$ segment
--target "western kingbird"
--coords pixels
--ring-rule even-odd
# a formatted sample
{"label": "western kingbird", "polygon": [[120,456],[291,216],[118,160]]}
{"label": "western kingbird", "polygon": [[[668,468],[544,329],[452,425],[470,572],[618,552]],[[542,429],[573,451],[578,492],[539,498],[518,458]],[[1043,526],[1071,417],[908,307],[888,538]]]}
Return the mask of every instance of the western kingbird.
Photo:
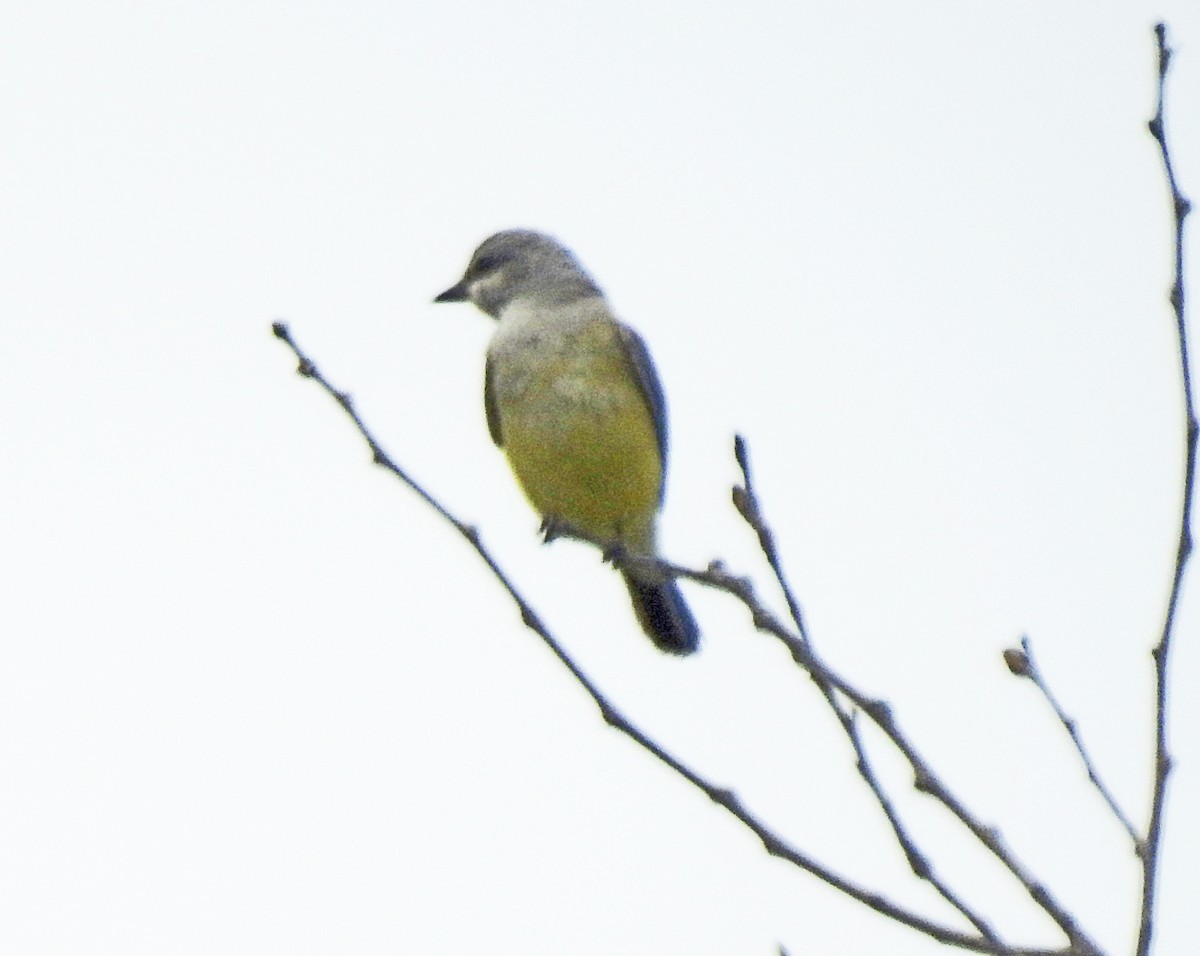
{"label": "western kingbird", "polygon": [[[521,488],[552,531],[557,524],[599,543],[617,545],[634,555],[655,557],[655,522],[664,496],[668,425],[663,392],[646,347],[638,334],[615,318],[599,288],[566,248],[549,236],[526,230],[509,230],[492,235],[476,249],[460,282],[436,297],[435,302],[470,302],[499,322],[487,349],[484,400],[491,439],[504,450]],[[699,630],[673,579],[655,570],[622,571],[640,626],[662,651],[683,655],[697,650]]]}

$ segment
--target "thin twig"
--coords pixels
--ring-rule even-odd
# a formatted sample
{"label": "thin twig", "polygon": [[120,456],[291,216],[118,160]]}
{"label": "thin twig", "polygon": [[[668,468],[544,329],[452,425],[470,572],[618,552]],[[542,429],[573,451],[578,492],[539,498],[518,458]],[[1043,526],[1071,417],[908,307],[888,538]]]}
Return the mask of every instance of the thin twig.
{"label": "thin twig", "polygon": [[1010,649],[1004,653],[1011,671],[1018,676],[1028,678],[1040,692],[1052,709],[1071,739],[1087,773],[1089,781],[1095,786],[1113,814],[1129,835],[1137,852],[1141,850],[1142,840],[1133,824],[1117,803],[1115,798],[1100,776],[1084,745],[1075,720],[1067,715],[1050,689],[1035,662],[1030,641],[1026,635],[1021,638],[1021,650]]}
{"label": "thin twig", "polygon": [[[1004,843],[998,831],[980,822],[939,778],[896,724],[889,705],[881,700],[870,698],[831,670],[814,652],[810,639],[790,634],[760,607],[750,607],[757,626],[770,632],[788,646],[794,661],[814,678],[823,691],[830,686],[852,701],[879,727],[908,762],[914,774],[914,787],[938,801],[956,818],[1006,867],[1033,899],[1062,930],[1075,949],[1082,953],[1100,953],[1099,949],[1045,886],[1038,882]],[[753,489],[749,465],[749,455],[744,440],[739,438],[735,445],[736,457],[745,477],[745,485],[733,492],[739,512],[756,533],[773,568],[779,569],[778,557],[773,557],[774,538]],[[881,803],[903,847],[908,838],[891,814],[887,803]],[[786,581],[781,581],[795,620],[799,618],[799,608]],[[838,707],[827,690],[826,697],[837,711]],[[743,601],[754,596],[745,592],[738,595]],[[861,747],[851,738],[862,760]],[[773,550],[766,552],[768,542]],[[955,906],[958,902],[946,896]]]}
{"label": "thin twig", "polygon": [[[356,411],[349,396],[333,387],[295,342],[284,322],[275,322],[272,332],[291,349],[299,361],[298,372],[316,383],[339,403],[370,447],[374,462],[392,473],[464,536],[517,606],[524,624],[536,633],[598,707],[603,719],[698,789],[757,836],[768,853],[788,861],[878,913],[947,945],[996,956],[1092,956],[1092,951],[1073,947],[1065,950],[1011,949],[982,933],[977,936],[965,934],[928,919],[845,878],[789,844],[744,806],[734,791],[716,786],[673,756],[628,720],[585,674],[550,632],[483,544],[477,529],[459,520],[394,462],[379,444]],[[747,585],[716,570],[693,572],[662,563],[671,573],[711,583],[726,582],[724,589],[737,593]],[[794,635],[787,634],[791,641],[800,643]]]}
{"label": "thin twig", "polygon": [[1167,780],[1172,764],[1167,739],[1168,656],[1185,567],[1193,545],[1190,528],[1197,445],[1197,421],[1193,402],[1185,314],[1185,293],[1183,277],[1184,249],[1184,222],[1192,206],[1179,189],[1166,137],[1165,118],[1165,82],[1172,53],[1166,42],[1166,24],[1160,23],[1154,27],[1158,57],[1157,109],[1148,126],[1159,147],[1170,193],[1174,220],[1174,279],[1170,294],[1170,301],[1175,314],[1185,415],[1186,445],[1182,503],[1174,572],[1160,639],[1152,653],[1156,671],[1156,710],[1154,787],[1149,823],[1140,854],[1143,869],[1141,914],[1137,951],[1138,956],[1149,956],[1153,930],[1153,919]]}
{"label": "thin twig", "polygon": [[756,534],[762,551],[783,594],[800,639],[806,644],[811,645],[810,639],[800,606],[789,581],[783,573],[781,560],[776,547],[774,534],[762,518],[749,460],[749,450],[745,438],[740,434],[735,436],[734,447],[735,459],[742,473],[743,485],[734,487],[732,497],[735,508]]}
{"label": "thin twig", "polygon": [[928,883],[987,939],[997,946],[1003,946],[1002,939],[989,923],[936,873],[932,864],[905,827],[893,802],[879,781],[862,743],[855,711],[847,714],[830,689],[827,698],[842,724],[856,755],[856,768],[885,815],[914,875]]}
{"label": "thin twig", "polygon": [[[876,774],[861,739],[855,712],[845,706],[830,682],[824,679],[822,668],[807,669],[840,724],[855,754],[855,768],[879,805],[910,868],[916,877],[927,882],[987,939],[997,945],[1002,945],[1001,939],[988,922],[937,875],[929,858],[917,845],[905,826],[894,803]],[[801,644],[811,652],[813,648],[800,605],[789,580],[784,573],[773,533],[763,516],[754,482],[747,441],[737,434],[734,444],[735,459],[742,473],[743,485],[733,487],[732,498],[735,508],[756,534],[762,551],[787,604]]]}

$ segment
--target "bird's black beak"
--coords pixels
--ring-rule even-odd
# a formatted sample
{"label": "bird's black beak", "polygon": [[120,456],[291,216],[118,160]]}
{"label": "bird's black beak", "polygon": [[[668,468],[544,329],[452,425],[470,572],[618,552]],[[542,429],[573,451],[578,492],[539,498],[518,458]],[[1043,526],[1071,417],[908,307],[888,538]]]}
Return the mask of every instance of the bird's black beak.
{"label": "bird's black beak", "polygon": [[433,301],[436,303],[449,302],[459,302],[468,301],[469,297],[469,292],[467,280],[465,278],[456,284],[440,294]]}

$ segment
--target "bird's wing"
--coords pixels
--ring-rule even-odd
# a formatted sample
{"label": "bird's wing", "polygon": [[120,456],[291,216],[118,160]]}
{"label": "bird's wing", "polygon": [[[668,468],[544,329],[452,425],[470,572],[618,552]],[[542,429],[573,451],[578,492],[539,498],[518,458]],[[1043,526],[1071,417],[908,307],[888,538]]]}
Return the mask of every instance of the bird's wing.
{"label": "bird's wing", "polygon": [[485,373],[484,396],[485,411],[489,432],[493,441],[497,447],[503,447],[499,411],[496,400],[493,379],[494,373],[492,357],[488,354],[485,364]]}
{"label": "bird's wing", "polygon": [[[668,447],[668,435],[666,405],[662,387],[646,345],[638,333],[624,324],[618,323],[618,332],[624,355],[630,369],[633,374],[653,420],[663,473],[665,477]],[[660,485],[660,497],[663,490]]]}

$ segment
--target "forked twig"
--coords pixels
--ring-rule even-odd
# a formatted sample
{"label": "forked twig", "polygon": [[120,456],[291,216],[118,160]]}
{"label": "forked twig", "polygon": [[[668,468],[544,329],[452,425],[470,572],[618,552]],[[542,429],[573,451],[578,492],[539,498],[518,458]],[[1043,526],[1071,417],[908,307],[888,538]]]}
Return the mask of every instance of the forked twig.
{"label": "forked twig", "polygon": [[[915,789],[937,800],[985,847],[992,853],[1021,885],[1035,902],[1062,930],[1070,942],[1072,953],[1099,954],[1100,950],[1053,894],[1028,871],[1002,839],[998,830],[979,821],[945,784],[898,726],[887,702],[868,696],[830,669],[813,650],[811,641],[791,634],[762,609],[751,608],[757,626],[772,633],[788,647],[796,664],[812,676],[840,718],[842,711],[829,689],[835,690],[851,701],[874,722],[906,760],[913,772]],[[761,542],[774,542],[774,536],[766,521],[754,490],[747,446],[740,436],[735,443],[735,454],[743,473],[744,485],[733,493],[739,512],[751,526]],[[859,769],[879,801],[905,851],[909,852],[908,837],[891,810],[890,801],[873,785],[873,772],[863,773],[864,754],[855,734],[850,736],[860,761]],[[787,582],[783,580],[778,559],[768,552],[767,557],[796,614],[798,609]],[[970,912],[959,908],[984,933],[986,925],[980,926]],[[942,892],[956,908],[959,902]],[[919,877],[930,878],[914,868]],[[934,885],[941,893],[943,888],[935,881]],[[744,602],[751,595],[739,595]]]}
{"label": "forked twig", "polygon": [[800,605],[789,580],[783,571],[773,532],[764,517],[755,487],[747,443],[743,436],[737,434],[734,445],[735,459],[742,473],[742,484],[733,488],[732,499],[736,509],[754,532],[778,586],[783,594],[796,628],[800,646],[807,650],[809,661],[816,666],[809,666],[797,660],[814,681],[840,724],[855,755],[855,768],[880,807],[914,875],[927,882],[952,906],[956,909],[987,939],[997,945],[1002,945],[1000,937],[985,919],[937,875],[930,859],[918,846],[906,828],[893,801],[875,772],[859,733],[855,710],[845,707],[834,685],[826,676],[827,667],[818,659],[807,631]]}
{"label": "forked twig", "polygon": [[[609,554],[615,564],[629,566],[648,561],[662,572],[704,583],[732,594],[748,608],[755,626],[782,641],[795,661],[814,681],[834,712],[856,756],[856,768],[881,807],[915,875],[927,881],[977,930],[975,934],[963,933],[929,919],[851,881],[791,845],[747,809],[733,791],[715,785],[672,755],[628,720],[587,677],[547,628],[483,545],[476,528],[457,519],[386,454],[358,414],[348,395],[335,389],[294,342],[285,324],[276,322],[272,331],[297,355],[300,373],[316,382],[342,407],[371,449],[375,463],[390,471],[464,536],[517,606],[523,622],[536,633],[595,703],[603,719],[717,803],[760,839],[769,854],[785,859],[875,911],[943,943],[995,956],[1100,956],[1100,950],[1050,892],[1031,875],[1004,844],[997,830],[980,822],[945,785],[896,724],[888,703],[864,694],[831,669],[815,654],[799,604],[784,574],[772,531],[765,519],[753,485],[746,444],[739,436],[734,452],[743,474],[743,485],[734,489],[734,505],[755,533],[786,601],[795,631],[776,619],[757,599],[749,580],[731,575],[716,562],[703,572],[616,551]],[[916,789],[936,799],[1002,863],[1065,934],[1069,946],[1061,949],[1014,948],[1004,944],[983,918],[934,875],[931,864],[908,833],[868,759],[857,725],[860,711],[877,726],[911,766]],[[1165,136],[1164,85],[1171,54],[1164,24],[1155,27],[1159,57],[1157,113],[1148,126],[1159,145],[1172,197],[1175,226],[1175,279],[1170,296],[1176,319],[1186,415],[1186,457],[1183,501],[1175,569],[1161,637],[1153,652],[1156,668],[1156,737],[1154,793],[1146,837],[1142,840],[1099,777],[1070,718],[1057,703],[1034,665],[1027,640],[1023,642],[1024,666],[1071,736],[1092,781],[1134,841],[1143,867],[1142,909],[1137,954],[1149,956],[1166,784],[1171,765],[1166,736],[1167,671],[1168,655],[1185,565],[1192,549],[1190,525],[1197,442],[1197,422],[1193,404],[1184,308],[1183,263],[1183,225],[1191,205],[1178,188]]]}
{"label": "forked twig", "polygon": [[[285,322],[274,322],[271,331],[292,350],[298,360],[298,373],[314,381],[331,396],[349,417],[370,448],[374,462],[392,473],[465,537],[519,609],[523,623],[536,633],[594,702],[606,723],[620,731],[719,805],[759,838],[768,853],[786,860],[871,909],[940,942],[971,951],[1002,956],[1090,956],[1092,950],[1071,948],[1066,950],[1028,949],[1014,950],[985,935],[968,935],[929,919],[851,881],[791,845],[744,806],[734,791],[715,785],[675,757],[637,727],[597,688],[559,643],[484,546],[476,528],[456,518],[386,453],[358,414],[349,395],[335,388],[294,341]],[[688,571],[663,562],[660,566],[668,572],[712,584],[736,594],[749,592],[746,583],[714,568],[706,572]],[[790,641],[799,642],[795,635],[788,634]]]}

